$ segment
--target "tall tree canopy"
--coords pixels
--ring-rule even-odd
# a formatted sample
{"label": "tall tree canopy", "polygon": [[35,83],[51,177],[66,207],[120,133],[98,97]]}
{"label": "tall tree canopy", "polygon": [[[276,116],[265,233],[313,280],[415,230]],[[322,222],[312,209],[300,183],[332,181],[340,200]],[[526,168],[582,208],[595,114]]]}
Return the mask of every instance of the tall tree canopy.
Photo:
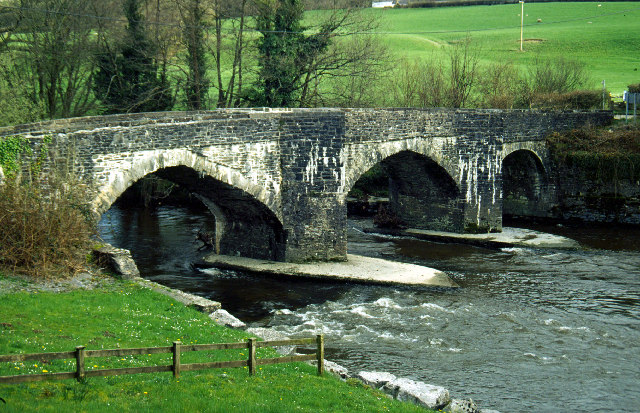
{"label": "tall tree canopy", "polygon": [[294,102],[294,95],[298,88],[302,74],[301,61],[309,51],[306,44],[307,37],[303,33],[303,28],[301,22],[304,10],[302,3],[298,0],[265,0],[258,3],[258,15],[256,19],[256,27],[262,36],[258,42],[258,53],[259,75],[252,95],[249,99],[257,104],[270,107],[284,107],[291,106]]}
{"label": "tall tree canopy", "polygon": [[159,73],[158,66],[154,58],[155,52],[155,46],[148,38],[142,13],[140,12],[141,0],[124,0],[124,11],[127,21],[127,26],[124,38],[120,41],[113,44],[111,39],[105,38],[102,49],[97,55],[98,68],[94,85],[94,89],[97,96],[102,102],[108,113],[139,112],[168,110],[173,106],[171,89],[165,71]]}

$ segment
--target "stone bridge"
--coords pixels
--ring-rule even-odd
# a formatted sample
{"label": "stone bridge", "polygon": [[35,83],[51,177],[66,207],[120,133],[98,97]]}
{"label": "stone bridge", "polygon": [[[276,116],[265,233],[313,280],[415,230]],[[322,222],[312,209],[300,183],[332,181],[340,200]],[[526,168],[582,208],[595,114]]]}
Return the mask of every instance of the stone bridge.
{"label": "stone bridge", "polygon": [[22,135],[37,147],[45,136],[52,137],[45,171],[62,162],[68,163],[87,186],[93,200],[92,209],[99,217],[135,182],[152,173],[185,187],[205,203],[216,218],[216,241],[219,252],[250,257],[298,262],[312,260],[345,260],[347,248],[347,194],[359,178],[374,165],[381,164],[389,176],[390,207],[407,225],[418,228],[452,231],[501,231],[503,210],[534,212],[552,203],[553,184],[548,178],[551,166],[544,136],[553,131],[576,127],[588,123],[599,125],[612,121],[609,112],[564,112],[428,109],[232,109],[202,112],[149,113],[80,118],[0,128],[0,136]]}

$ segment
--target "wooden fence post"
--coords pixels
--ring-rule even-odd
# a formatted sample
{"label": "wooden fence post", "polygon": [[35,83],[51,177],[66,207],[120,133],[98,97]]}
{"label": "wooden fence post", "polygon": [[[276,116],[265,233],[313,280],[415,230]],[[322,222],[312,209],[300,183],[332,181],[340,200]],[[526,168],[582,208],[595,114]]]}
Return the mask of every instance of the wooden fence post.
{"label": "wooden fence post", "polygon": [[323,375],[324,369],[324,335],[320,334],[321,335],[317,335],[316,342],[317,340],[317,363],[318,375]]}
{"label": "wooden fence post", "polygon": [[250,375],[255,375],[256,373],[256,339],[254,338],[250,338],[249,341],[249,361],[248,359],[249,369]]}
{"label": "wooden fence post", "polygon": [[77,346],[76,349],[76,380],[80,381],[84,380],[85,376],[85,346]]}
{"label": "wooden fence post", "polygon": [[180,377],[180,354],[181,350],[180,348],[181,344],[180,341],[174,341],[172,350],[173,356],[173,375],[176,379]]}

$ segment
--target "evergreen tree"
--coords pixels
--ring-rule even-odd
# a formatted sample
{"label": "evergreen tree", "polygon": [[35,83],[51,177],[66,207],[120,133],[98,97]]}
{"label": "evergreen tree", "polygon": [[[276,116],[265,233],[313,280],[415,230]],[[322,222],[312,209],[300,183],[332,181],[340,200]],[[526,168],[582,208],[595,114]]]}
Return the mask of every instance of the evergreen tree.
{"label": "evergreen tree", "polygon": [[301,75],[299,60],[303,52],[304,35],[301,23],[304,10],[300,0],[266,0],[259,3],[259,11],[256,20],[257,29],[261,32],[262,36],[258,42],[258,50],[259,74],[258,79],[247,100],[252,104],[271,107],[284,107],[291,106],[295,100],[295,93],[298,88]]}
{"label": "evergreen tree", "polygon": [[158,111],[170,109],[173,103],[169,84],[164,71],[158,77],[158,67],[152,56],[154,56],[154,45],[148,39],[144,25],[143,17],[140,11],[140,0],[124,0],[124,12],[128,23],[123,41],[111,49],[107,41],[104,48],[97,56],[98,71],[94,83],[94,90],[97,96],[107,108],[107,112],[112,113]]}
{"label": "evergreen tree", "polygon": [[303,91],[308,85],[308,80],[316,69],[314,64],[320,56],[328,50],[336,31],[344,20],[327,22],[318,27],[317,33],[307,35],[303,32],[308,29],[301,24],[305,7],[300,0],[260,0],[258,4],[258,14],[256,18],[257,29],[261,32],[262,36],[258,42],[258,53],[259,75],[256,83],[245,99],[251,104],[272,107],[287,107],[300,105],[300,95],[304,95]]}
{"label": "evergreen tree", "polygon": [[206,100],[209,83],[207,76],[207,65],[205,57],[205,51],[203,27],[204,9],[201,0],[190,0],[181,10],[182,19],[184,24],[183,36],[186,48],[186,63],[188,68],[185,91],[187,108],[191,110],[198,110],[206,108]]}

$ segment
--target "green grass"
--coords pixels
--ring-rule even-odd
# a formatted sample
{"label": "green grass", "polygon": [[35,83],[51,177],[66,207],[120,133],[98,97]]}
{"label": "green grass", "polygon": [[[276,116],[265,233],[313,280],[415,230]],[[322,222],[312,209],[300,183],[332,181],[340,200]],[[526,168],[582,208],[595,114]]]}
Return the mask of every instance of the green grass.
{"label": "green grass", "polygon": [[562,2],[558,3],[525,3],[524,52],[520,52],[520,4],[416,9],[373,9],[365,11],[380,18],[380,38],[387,44],[394,55],[411,59],[428,59],[434,55],[443,55],[448,47],[469,35],[474,46],[479,52],[480,62],[485,64],[510,61],[523,69],[538,57],[545,59],[565,58],[584,62],[591,78],[590,88],[601,88],[601,82],[605,79],[607,88],[614,94],[621,94],[629,84],[640,82],[640,62],[638,54],[640,47],[640,2],[581,2],[573,3]]}
{"label": "green grass", "polygon": [[[345,383],[328,374],[318,378],[315,368],[303,363],[265,366],[254,376],[250,376],[246,368],[205,370],[185,373],[177,380],[169,373],[143,374],[102,378],[90,378],[81,384],[74,380],[52,381],[23,384],[0,385],[0,395],[7,403],[0,403],[1,412],[44,411],[232,411],[255,412],[314,411],[370,412],[375,411],[425,411],[416,406],[391,400],[382,394],[353,381]],[[217,326],[205,315],[173,301],[166,297],[128,282],[117,282],[110,286],[90,291],[83,290],[61,293],[0,293],[0,354],[71,351],[78,345],[85,345],[89,349],[166,346],[177,340],[188,343],[236,342],[248,338],[248,333]],[[0,375],[74,371],[75,360],[59,360],[46,363],[34,362],[0,363]],[[87,359],[88,369],[125,367],[158,364],[171,364],[171,355],[161,355]],[[181,362],[186,363],[247,358],[244,349],[227,351],[182,353]],[[258,349],[258,357],[273,356],[273,349]],[[11,277],[1,276],[4,283],[13,282]]]}

